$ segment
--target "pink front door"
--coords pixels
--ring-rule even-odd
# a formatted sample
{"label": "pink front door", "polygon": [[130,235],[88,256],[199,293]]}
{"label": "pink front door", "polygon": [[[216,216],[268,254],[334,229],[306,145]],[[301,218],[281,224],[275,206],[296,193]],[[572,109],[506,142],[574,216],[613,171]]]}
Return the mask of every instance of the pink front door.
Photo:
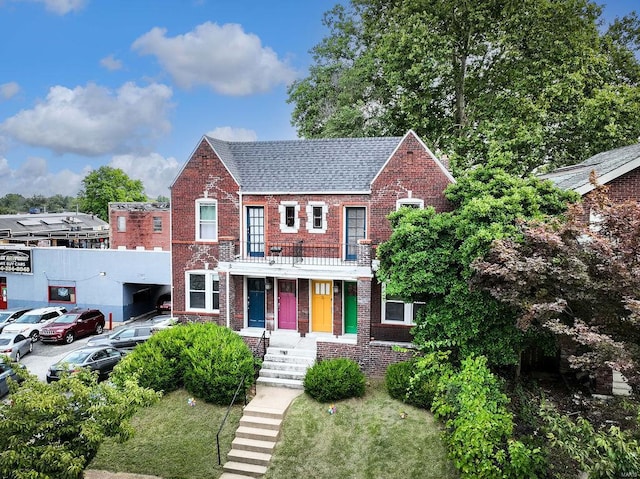
{"label": "pink front door", "polygon": [[278,328],[294,330],[296,329],[297,308],[296,295],[296,280],[278,280]]}

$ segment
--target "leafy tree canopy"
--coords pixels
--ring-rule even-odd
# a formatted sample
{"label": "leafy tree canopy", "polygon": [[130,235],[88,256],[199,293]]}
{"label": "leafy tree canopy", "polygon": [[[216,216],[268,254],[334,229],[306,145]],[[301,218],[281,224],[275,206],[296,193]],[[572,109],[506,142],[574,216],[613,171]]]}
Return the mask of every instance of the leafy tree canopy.
{"label": "leafy tree canopy", "polygon": [[484,0],[475,2],[454,0],[352,0],[347,7],[339,5],[325,15],[324,22],[331,33],[312,49],[314,61],[308,76],[294,83],[289,90],[289,102],[294,105],[292,123],[303,137],[349,137],[402,134],[412,128],[434,147],[450,157],[455,174],[476,163],[484,163],[496,156],[509,158],[509,170],[521,176],[544,164],[549,168],[578,162],[598,152],[637,142],[640,135],[640,65],[637,55],[640,45],[640,20],[633,14],[615,22],[605,34],[598,28],[602,9],[590,0]]}
{"label": "leafy tree canopy", "polygon": [[556,219],[546,222],[529,221],[521,225],[519,242],[509,237],[494,242],[486,256],[472,264],[475,273],[474,282],[497,299],[517,312],[520,330],[542,326],[574,345],[574,354],[568,359],[575,368],[592,372],[602,366],[612,366],[622,371],[636,390],[640,391],[640,205],[634,201],[618,204],[610,200],[602,190],[598,190],[590,203],[591,213],[598,221],[590,226],[585,220],[589,215],[589,208],[577,205],[571,208],[566,221]]}
{"label": "leafy tree canopy", "polygon": [[77,198],[69,196],[63,196],[59,194],[49,197],[45,197],[41,195],[35,195],[27,199],[20,194],[10,193],[0,198],[0,214],[12,214],[27,213],[32,208],[37,208],[42,212],[49,212],[54,213],[71,211],[75,211]]}
{"label": "leafy tree canopy", "polygon": [[18,373],[26,379],[19,387],[12,380],[10,400],[0,404],[0,477],[8,478],[61,479],[80,479],[84,469],[96,454],[99,446],[106,437],[118,437],[125,439],[133,432],[127,421],[137,409],[150,404],[158,400],[158,394],[151,390],[141,388],[132,380],[119,389],[108,383],[96,384],[96,375],[85,370],[52,384],[46,384],[21,369]]}
{"label": "leafy tree canopy", "polygon": [[143,202],[148,200],[144,192],[144,186],[140,180],[133,180],[120,169],[106,166],[103,166],[98,169],[88,174],[82,181],[84,189],[79,192],[78,197],[82,211],[95,214],[105,221],[109,221],[108,212],[108,202]]}
{"label": "leafy tree canopy", "polygon": [[406,300],[424,302],[413,331],[415,343],[429,350],[450,349],[465,357],[473,353],[486,355],[492,364],[517,364],[521,350],[531,338],[532,333],[518,330],[512,310],[483,291],[470,289],[468,281],[472,273],[470,262],[487,253],[493,240],[518,236],[518,220],[559,214],[565,211],[568,200],[575,199],[576,195],[556,189],[550,182],[543,182],[533,177],[521,178],[510,174],[498,165],[474,168],[447,189],[446,195],[455,208],[452,212],[438,213],[432,208],[421,210],[404,208],[390,215],[393,231],[389,240],[379,246],[377,255],[380,260],[379,279],[386,284],[386,294],[401,296]]}

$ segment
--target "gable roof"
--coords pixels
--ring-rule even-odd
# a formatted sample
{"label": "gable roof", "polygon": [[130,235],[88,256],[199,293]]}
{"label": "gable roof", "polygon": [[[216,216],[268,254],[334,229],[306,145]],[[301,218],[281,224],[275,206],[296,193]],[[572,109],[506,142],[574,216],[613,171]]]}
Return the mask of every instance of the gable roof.
{"label": "gable roof", "polygon": [[205,136],[206,140],[241,187],[243,193],[321,193],[369,192],[372,181],[402,141],[402,137],[340,138],[255,142],[229,142]]}
{"label": "gable roof", "polygon": [[549,179],[557,186],[566,190],[572,190],[584,195],[595,188],[590,182],[589,177],[591,172],[595,171],[599,184],[605,184],[635,169],[640,167],[640,143],[599,153],[578,164],[559,168],[552,172],[539,176],[543,179]]}

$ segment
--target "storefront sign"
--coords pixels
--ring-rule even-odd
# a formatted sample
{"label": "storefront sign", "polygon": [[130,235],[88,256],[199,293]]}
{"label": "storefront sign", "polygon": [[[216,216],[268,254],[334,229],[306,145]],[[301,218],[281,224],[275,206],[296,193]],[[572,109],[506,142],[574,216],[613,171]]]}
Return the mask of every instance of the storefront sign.
{"label": "storefront sign", "polygon": [[31,249],[0,249],[0,272],[23,273],[32,273],[32,262]]}

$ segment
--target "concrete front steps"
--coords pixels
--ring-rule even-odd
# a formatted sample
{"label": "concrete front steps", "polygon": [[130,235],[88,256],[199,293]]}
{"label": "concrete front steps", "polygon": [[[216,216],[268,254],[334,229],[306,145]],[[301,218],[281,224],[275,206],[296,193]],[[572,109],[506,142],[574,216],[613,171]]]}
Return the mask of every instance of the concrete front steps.
{"label": "concrete front steps", "polygon": [[242,479],[262,477],[266,472],[274,449],[279,437],[283,418],[291,402],[301,391],[276,387],[265,387],[257,385],[256,390],[256,396],[245,408],[230,451],[227,456],[227,461],[223,466],[224,471],[219,479]]}
{"label": "concrete front steps", "polygon": [[269,346],[265,355],[257,382],[258,384],[296,389],[303,389],[303,382],[307,369],[313,365],[316,359],[316,344],[313,338],[300,338],[298,334],[282,333],[272,333]]}

